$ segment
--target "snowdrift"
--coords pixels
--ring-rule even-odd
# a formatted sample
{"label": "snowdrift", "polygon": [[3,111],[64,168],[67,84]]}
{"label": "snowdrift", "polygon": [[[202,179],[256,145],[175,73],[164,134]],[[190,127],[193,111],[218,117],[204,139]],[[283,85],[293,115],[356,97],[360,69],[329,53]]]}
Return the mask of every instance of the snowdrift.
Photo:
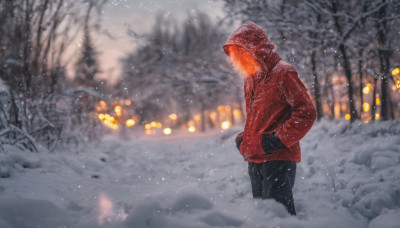
{"label": "snowdrift", "polygon": [[235,147],[234,141],[235,133],[240,131],[239,127],[223,132],[217,131],[202,134],[165,136],[120,138],[115,135],[76,152],[66,151],[31,153],[5,146],[0,155],[0,228],[42,227],[46,228],[63,227],[85,228],[90,227],[136,228],[147,227],[193,228],[222,227],[364,227],[373,228],[400,227],[400,121],[379,122],[371,124],[355,123],[351,125],[343,121],[323,121],[316,124],[302,142],[302,162],[298,164],[294,195],[298,217],[289,216],[283,206],[272,200],[252,200],[246,164]]}

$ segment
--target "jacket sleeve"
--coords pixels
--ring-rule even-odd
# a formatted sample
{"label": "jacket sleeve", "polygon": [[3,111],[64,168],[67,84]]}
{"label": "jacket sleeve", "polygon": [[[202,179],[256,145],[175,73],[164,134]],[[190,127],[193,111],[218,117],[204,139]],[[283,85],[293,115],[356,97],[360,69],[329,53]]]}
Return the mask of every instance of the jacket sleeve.
{"label": "jacket sleeve", "polygon": [[304,85],[301,81],[296,72],[290,71],[283,78],[280,84],[280,88],[284,96],[286,101],[290,107],[291,115],[276,132],[276,135],[286,147],[291,147],[302,139],[307,133],[311,128],[316,118],[316,111]]}

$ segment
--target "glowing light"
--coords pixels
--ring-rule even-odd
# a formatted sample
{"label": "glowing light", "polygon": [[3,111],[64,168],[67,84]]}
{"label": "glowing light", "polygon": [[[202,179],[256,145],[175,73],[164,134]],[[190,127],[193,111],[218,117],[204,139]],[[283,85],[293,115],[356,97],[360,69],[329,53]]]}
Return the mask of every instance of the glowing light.
{"label": "glowing light", "polygon": [[260,71],[261,68],[259,64],[249,51],[236,45],[233,45],[229,46],[229,57],[232,62],[235,69],[242,73],[246,75],[252,75],[259,71]]}
{"label": "glowing light", "polygon": [[131,105],[131,101],[127,99],[127,100],[124,101],[124,102],[126,106],[130,106]]}
{"label": "glowing light", "polygon": [[375,119],[378,120],[380,119],[380,114],[378,113],[375,114]]}
{"label": "glowing light", "polygon": [[177,119],[177,114],[173,113],[174,114],[170,114],[169,117],[170,119],[175,120]]}
{"label": "glowing light", "polygon": [[105,194],[101,192],[99,195],[98,200],[98,222],[99,224],[103,224],[110,215],[111,215],[113,206],[111,201],[106,194]]}
{"label": "glowing light", "polygon": [[346,120],[350,120],[351,119],[351,115],[350,114],[346,114],[345,117]]}
{"label": "glowing light", "polygon": [[219,111],[223,111],[224,110],[224,106],[221,106],[221,105],[217,107],[218,112]]}
{"label": "glowing light", "polygon": [[156,122],[152,122],[150,123],[151,127],[155,128],[157,125],[157,123]]}
{"label": "glowing light", "polygon": [[397,84],[396,87],[399,88],[400,88],[400,80],[397,80],[396,83]]}
{"label": "glowing light", "polygon": [[194,120],[199,121],[201,120],[201,114],[195,114],[194,116]]}
{"label": "glowing light", "polygon": [[117,116],[121,116],[122,112],[122,107],[118,105],[116,106],[115,106],[114,110],[117,115]]}
{"label": "glowing light", "polygon": [[99,120],[101,121],[105,119],[105,115],[101,113],[98,115]]}
{"label": "glowing light", "polygon": [[210,113],[210,120],[211,118],[214,122],[217,118],[217,113],[213,111],[213,112]]}
{"label": "glowing light", "polygon": [[242,112],[238,109],[234,109],[233,111],[233,115],[235,119],[238,119],[242,117]]}
{"label": "glowing light", "polygon": [[106,110],[107,108],[107,103],[103,100],[102,100],[99,102],[101,109]]}
{"label": "glowing light", "polygon": [[[395,85],[393,85],[392,88],[393,92],[394,90],[395,92],[398,87]],[[399,82],[399,81],[398,80],[398,82]]]}
{"label": "glowing light", "polygon": [[363,88],[363,93],[365,94],[369,94],[370,90],[370,87],[367,86]]}
{"label": "glowing light", "polygon": [[376,97],[376,105],[380,105],[381,103],[381,101],[379,97]]}
{"label": "glowing light", "polygon": [[363,110],[366,112],[370,110],[370,105],[366,102],[364,103],[363,104]]}
{"label": "glowing light", "polygon": [[156,124],[156,128],[161,128],[162,127],[162,123],[161,122],[157,122]]}
{"label": "glowing light", "polygon": [[145,127],[146,130],[150,130],[151,128],[151,124],[146,124]]}
{"label": "glowing light", "polygon": [[110,126],[113,130],[117,130],[119,128],[118,124],[113,124]]}
{"label": "glowing light", "polygon": [[101,110],[102,110],[100,106],[97,106],[96,109],[97,112],[101,112]]}
{"label": "glowing light", "polygon": [[131,127],[135,125],[135,121],[132,119],[128,119],[126,122],[126,126],[129,127]]}
{"label": "glowing light", "polygon": [[399,68],[395,68],[394,70],[393,68],[392,75],[394,76],[400,74],[400,69]]}
{"label": "glowing light", "polygon": [[192,126],[188,128],[188,131],[192,133],[194,133],[196,130],[197,129],[193,126]]}
{"label": "glowing light", "polygon": [[147,130],[144,132],[148,135],[151,135],[152,133],[152,131],[151,130]]}
{"label": "glowing light", "polygon": [[365,119],[364,123],[369,123],[370,122],[372,118],[371,117],[367,117],[369,118]]}
{"label": "glowing light", "polygon": [[231,123],[229,121],[225,121],[221,123],[221,128],[225,130],[231,127]]}
{"label": "glowing light", "polygon": [[163,131],[164,134],[166,135],[170,135],[172,132],[173,131],[169,128],[165,128]]}
{"label": "glowing light", "polygon": [[97,209],[97,221],[99,225],[102,225],[107,222],[121,222],[125,221],[128,215],[122,211],[115,208],[109,196],[107,196],[104,192],[100,192],[98,196]]}

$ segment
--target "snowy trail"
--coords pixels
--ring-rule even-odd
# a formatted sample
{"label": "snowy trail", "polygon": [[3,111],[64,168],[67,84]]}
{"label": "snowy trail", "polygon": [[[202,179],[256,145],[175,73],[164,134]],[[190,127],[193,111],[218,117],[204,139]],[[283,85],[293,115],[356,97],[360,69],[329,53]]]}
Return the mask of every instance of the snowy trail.
{"label": "snowy trail", "polygon": [[400,122],[390,122],[366,125],[360,123],[350,127],[344,122],[323,122],[317,124],[301,142],[303,154],[302,161],[298,166],[294,194],[298,217],[290,217],[283,207],[272,200],[253,200],[247,174],[247,165],[242,159],[233,142],[235,134],[241,128],[235,128],[223,133],[217,131],[185,137],[178,136],[162,136],[122,139],[112,135],[100,143],[93,144],[78,153],[67,152],[30,154],[10,148],[0,157],[1,173],[10,172],[10,178],[0,179],[0,227],[57,227],[61,226],[76,227],[237,227],[397,227],[400,222],[400,136]]}

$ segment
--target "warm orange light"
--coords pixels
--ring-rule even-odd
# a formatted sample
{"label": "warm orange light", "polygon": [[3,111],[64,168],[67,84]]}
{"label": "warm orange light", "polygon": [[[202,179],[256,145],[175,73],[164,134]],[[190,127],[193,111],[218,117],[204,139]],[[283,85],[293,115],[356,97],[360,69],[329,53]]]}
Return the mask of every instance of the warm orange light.
{"label": "warm orange light", "polygon": [[135,121],[132,119],[128,119],[126,122],[126,126],[129,127],[131,127],[135,125]]}
{"label": "warm orange light", "polygon": [[177,119],[177,114],[173,113],[174,114],[170,114],[169,117],[170,119],[175,120]]}
{"label": "warm orange light", "polygon": [[246,50],[236,45],[231,45],[229,48],[229,56],[236,70],[240,72],[244,73],[244,75],[253,75],[258,72],[260,71],[260,66],[258,62],[254,58],[249,51]]}
{"label": "warm orange light", "polygon": [[105,116],[104,114],[100,113],[98,116],[98,117],[100,121],[104,120]]}
{"label": "warm orange light", "polygon": [[242,117],[242,112],[238,109],[234,109],[233,111],[233,115],[235,119],[238,119]]}
{"label": "warm orange light", "polygon": [[213,111],[213,112],[210,113],[210,120],[211,118],[214,122],[217,118],[217,113]]}
{"label": "warm orange light", "polygon": [[369,123],[370,122],[372,118],[371,117],[367,117],[364,121],[364,123]]}
{"label": "warm orange light", "polygon": [[152,126],[150,125],[152,124],[146,124],[145,127],[146,130],[150,130]]}
{"label": "warm orange light", "polygon": [[363,93],[365,94],[369,94],[370,90],[370,87],[367,86],[363,88]]}
{"label": "warm orange light", "polygon": [[109,126],[111,127],[111,128],[115,130],[116,130],[120,127],[116,124],[113,124]]}
{"label": "warm orange light", "polygon": [[379,97],[376,97],[376,105],[380,105],[381,103],[381,101]]}
{"label": "warm orange light", "polygon": [[169,128],[165,128],[163,131],[164,134],[166,135],[170,135],[172,132],[173,131]]}
{"label": "warm orange light", "polygon": [[161,128],[162,127],[162,123],[161,122],[157,122],[156,124],[156,128]]}
{"label": "warm orange light", "polygon": [[131,101],[127,99],[127,100],[124,101],[124,102],[126,106],[130,106],[131,105]]}
{"label": "warm orange light", "polygon": [[114,110],[117,115],[117,116],[121,116],[122,112],[122,107],[118,105],[116,106],[115,106]]}
{"label": "warm orange light", "polygon": [[151,135],[152,133],[152,131],[151,130],[147,130],[144,132],[148,135]]}
{"label": "warm orange light", "polygon": [[192,133],[194,133],[196,130],[197,129],[193,126],[192,126],[188,128],[188,131]]}
{"label": "warm orange light", "polygon": [[231,127],[231,123],[229,121],[225,121],[221,123],[221,128],[225,130]]}
{"label": "warm orange light", "polygon": [[363,110],[366,112],[370,110],[370,105],[366,102],[364,103],[363,104]]}
{"label": "warm orange light", "polygon": [[380,118],[380,114],[378,113],[375,114],[375,119],[379,120]]}
{"label": "warm orange light", "polygon": [[153,121],[153,122],[150,123],[151,127],[155,128],[157,125],[157,123]]}
{"label": "warm orange light", "polygon": [[101,108],[104,110],[108,109],[107,108],[107,103],[103,100],[102,99],[99,103]]}
{"label": "warm orange light", "polygon": [[393,68],[392,75],[394,76],[400,74],[400,69],[399,68],[395,68],[394,70]]}
{"label": "warm orange light", "polygon": [[201,120],[201,114],[195,114],[194,116],[194,120],[199,121]]}
{"label": "warm orange light", "polygon": [[345,117],[346,120],[350,120],[351,119],[351,115],[350,114],[346,114]]}

